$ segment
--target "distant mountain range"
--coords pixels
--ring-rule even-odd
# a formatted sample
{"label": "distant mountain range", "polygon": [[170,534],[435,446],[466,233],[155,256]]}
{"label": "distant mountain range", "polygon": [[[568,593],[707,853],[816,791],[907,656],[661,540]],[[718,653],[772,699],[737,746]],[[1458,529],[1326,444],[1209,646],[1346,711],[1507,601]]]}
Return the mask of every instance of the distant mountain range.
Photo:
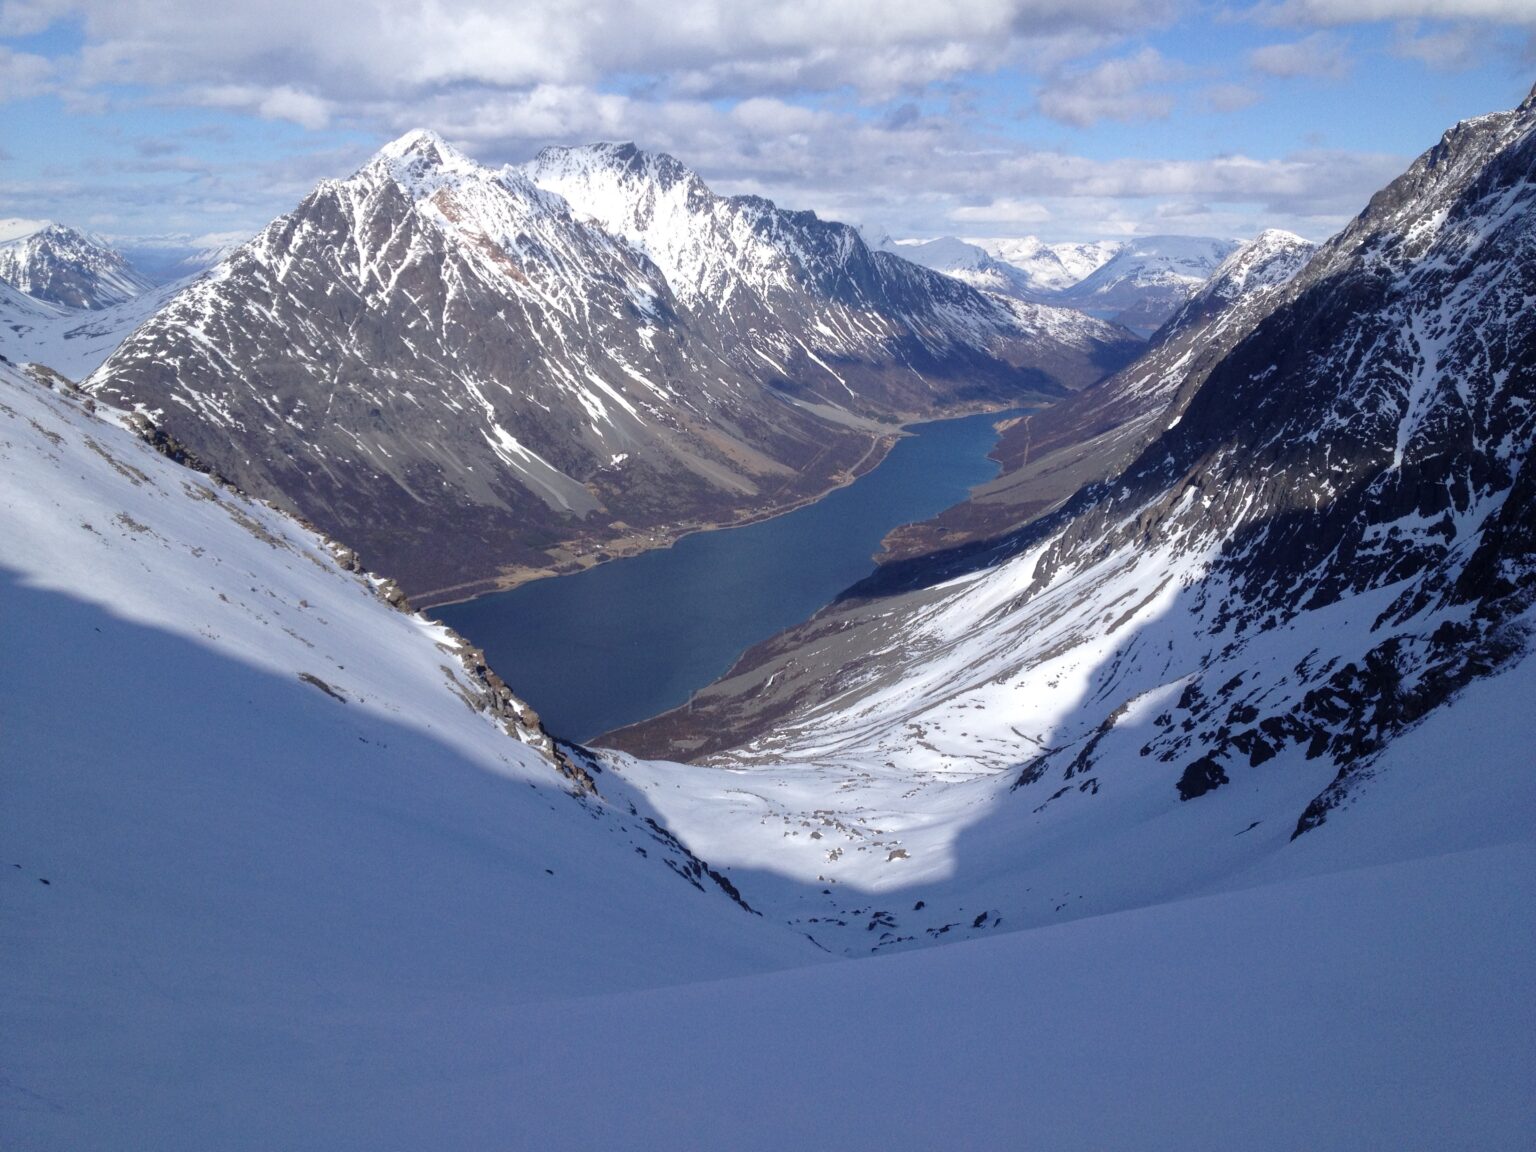
{"label": "distant mountain range", "polygon": [[0,223],[0,354],[15,363],[40,363],[71,380],[81,380],[100,365],[142,321],[155,312],[207,266],[201,265],[178,270],[179,279],[157,284],[123,253],[101,238],[48,222],[8,220]]}
{"label": "distant mountain range", "polygon": [[1318,246],[1289,233],[1271,229],[1233,251],[1199,290],[1154,334],[1144,354],[1117,374],[1049,408],[1018,418],[1006,427],[991,455],[1002,464],[1001,475],[976,489],[971,499],[929,521],[900,528],[887,539],[881,559],[888,564],[961,547],[986,547],[1066,500],[1085,484],[1105,480],[1124,467],[1177,416],[1210,370],[1280,297],[1283,288],[1303,267]]}
{"label": "distant mountain range", "polygon": [[1045,244],[1035,238],[963,240],[952,236],[926,241],[880,239],[882,248],[986,290],[1004,293],[1021,299],[1075,309],[1148,333],[1163,324],[1212,274],[1220,263],[1238,247],[1237,241],[1185,236],[1146,236],[1124,241],[1075,244]]}

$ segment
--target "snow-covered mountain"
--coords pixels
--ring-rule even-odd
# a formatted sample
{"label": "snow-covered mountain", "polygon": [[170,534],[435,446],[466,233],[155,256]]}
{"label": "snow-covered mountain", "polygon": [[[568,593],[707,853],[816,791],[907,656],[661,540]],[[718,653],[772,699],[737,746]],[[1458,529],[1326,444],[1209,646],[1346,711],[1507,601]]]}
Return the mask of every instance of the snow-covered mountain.
{"label": "snow-covered mountain", "polygon": [[1053,304],[1080,309],[1138,330],[1151,331],[1160,326],[1201,287],[1225,258],[1238,248],[1238,241],[1186,236],[1147,236],[1124,242],[1109,260],[1071,287],[1039,297]]}
{"label": "snow-covered mountain", "polygon": [[1032,236],[1019,238],[966,238],[965,242],[980,248],[995,259],[1004,262],[1026,274],[1032,291],[1044,293],[1063,290],[1080,282],[1106,263],[1123,249],[1124,241],[1071,242],[1047,244]]}
{"label": "snow-covered mountain", "polygon": [[[754,200],[716,198],[677,161],[612,146],[547,154],[529,171],[483,168],[426,131],[398,139],[347,180],[329,181],[142,326],[88,382],[98,396],[146,412],[245,489],[300,512],[421,593],[443,599],[664,542],[689,529],[756,517],[813,497],[872,463],[893,421],[1080,388],[1130,358],[1133,336],[1064,311],[1003,302],[865,247],[852,230]],[[601,212],[577,195],[581,182],[605,196]]]}
{"label": "snow-covered mountain", "polygon": [[904,526],[887,537],[881,558],[887,565],[948,550],[986,548],[1067,500],[1085,484],[1102,481],[1121,470],[1178,415],[1213,367],[1281,300],[1281,290],[1301,269],[1318,246],[1289,233],[1271,229],[1234,251],[1186,304],[1154,334],[1144,355],[1119,373],[1047,409],[1015,419],[1003,431],[991,455],[1002,465],[999,476],[974,490],[970,499],[925,522]]}
{"label": "snow-covered mountain", "polygon": [[81,381],[95,371],[145,319],[157,312],[190,284],[194,276],[148,289],[124,302],[96,309],[74,308],[43,303],[0,282],[0,353],[16,364],[38,363],[72,381]]}
{"label": "snow-covered mountain", "polygon": [[[648,154],[632,144],[600,144],[576,148],[547,148],[520,170],[538,186],[562,196],[576,213],[633,245],[654,261],[696,324],[708,316],[723,327],[738,356],[791,364],[803,353],[816,365],[837,364],[841,389],[811,374],[807,383],[826,403],[875,402],[904,407],[932,402],[932,380],[985,382],[996,375],[998,360],[1076,389],[1102,377],[1102,365],[1134,349],[1123,330],[1092,326],[1070,311],[1025,305],[967,289],[868,245],[857,229],[804,212],[785,211],[758,196],[717,197],[697,175],[668,154]],[[861,367],[894,363],[907,369],[873,378]]]}
{"label": "snow-covered mountain", "polygon": [[950,236],[924,241],[908,240],[896,241],[884,236],[878,246],[907,260],[960,280],[980,290],[1029,299],[1038,286],[1027,272],[993,256],[981,246]]}
{"label": "snow-covered mountain", "polygon": [[[821,902],[790,889],[782,899],[829,947],[906,948],[943,934],[971,935],[1119,908],[1192,890],[1247,869],[1284,868],[1295,839],[1372,806],[1397,742],[1484,677],[1524,662],[1536,601],[1536,475],[1528,465],[1536,421],[1536,239],[1536,94],[1518,109],[1460,124],[1286,282],[1302,252],[1285,236],[1264,237],[1229,266],[1223,284],[1278,284],[1256,307],[1226,313],[1242,331],[1205,330],[1228,349],[1211,365],[1190,347],[1145,385],[1166,396],[1193,387],[1169,426],[1118,477],[1082,490],[1059,511],[988,548],[911,564],[859,588],[803,626],[757,647],[685,709],[616,735],[621,746],[645,755],[708,757],[713,769],[624,768],[646,778],[669,821],[698,851],[727,847],[722,862],[762,864],[774,835],[791,836],[775,866],[831,891]],[[1446,789],[1508,789],[1522,820],[1531,814],[1530,785],[1472,759],[1456,763]],[[754,800],[704,818],[687,781],[719,769]],[[1418,816],[1432,837],[1432,806]]]}
{"label": "snow-covered mountain", "polygon": [[1029,301],[1074,309],[1149,333],[1167,320],[1211,276],[1220,263],[1238,247],[1238,242],[1189,236],[1147,236],[1128,241],[1046,245],[1036,238],[964,240],[950,236],[924,242],[883,240],[882,248],[981,289]]}
{"label": "snow-covered mountain", "polygon": [[[1292,233],[1277,229],[1269,229],[1233,250],[1165,325],[1169,334],[1185,331],[1202,319],[1219,314],[1227,318],[1226,327],[1252,327],[1254,316],[1234,316],[1234,306],[1242,302],[1249,308],[1278,295],[1278,291],[1300,272],[1319,246]],[[1160,332],[1159,339],[1168,338]]]}
{"label": "snow-covered mountain", "polygon": [[151,283],[128,263],[123,255],[99,239],[61,225],[46,222],[32,230],[6,226],[21,222],[0,221],[0,272],[0,279],[19,291],[46,303],[76,309],[102,309],[127,302],[151,288]]}
{"label": "snow-covered mountain", "polygon": [[1119,253],[1125,245],[1116,241],[1047,244],[1034,237],[1010,238],[960,238],[948,236],[926,241],[882,239],[879,246],[916,263],[965,281],[975,287],[1037,302],[1078,283]]}
{"label": "snow-covered mountain", "polygon": [[80,381],[100,365],[131,331],[189,284],[186,278],[168,285],[154,286],[115,250],[79,232],[43,221],[0,221],[0,354],[15,364],[40,363],[71,381]]}

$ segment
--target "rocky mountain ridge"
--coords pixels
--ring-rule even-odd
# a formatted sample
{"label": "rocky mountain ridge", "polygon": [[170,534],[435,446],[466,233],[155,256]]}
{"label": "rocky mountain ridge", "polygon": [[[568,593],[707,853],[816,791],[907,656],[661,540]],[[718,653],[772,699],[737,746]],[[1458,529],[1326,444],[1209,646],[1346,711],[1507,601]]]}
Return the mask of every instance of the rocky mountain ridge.
{"label": "rocky mountain ridge", "polygon": [[[667,205],[683,226],[667,235],[604,227],[520,170],[483,168],[428,132],[412,132],[390,145],[349,179],[323,182],[293,213],[276,221],[144,324],[87,383],[101,397],[144,412],[246,489],[302,513],[428,598],[446,599],[661,543],[689,529],[750,519],[808,500],[874,462],[897,420],[1067,393],[1125,361],[1137,345],[1128,333],[1068,313],[997,300],[890,257],[873,256],[850,230],[763,203],[718,199],[674,159],[607,147],[585,151],[584,173],[624,192],[614,204]],[[541,179],[555,184],[552,158],[544,157]]]}

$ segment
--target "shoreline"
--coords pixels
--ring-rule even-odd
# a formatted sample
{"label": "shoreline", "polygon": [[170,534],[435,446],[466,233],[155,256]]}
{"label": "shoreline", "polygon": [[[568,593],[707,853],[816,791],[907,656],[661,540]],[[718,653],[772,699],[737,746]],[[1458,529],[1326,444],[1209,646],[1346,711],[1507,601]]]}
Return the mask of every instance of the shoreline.
{"label": "shoreline", "polygon": [[606,563],[672,547],[685,538],[696,534],[744,527],[783,516],[818,502],[869,474],[881,465],[899,440],[912,435],[912,426],[1011,411],[1023,405],[1022,403],[978,405],[942,415],[906,414],[890,430],[875,436],[866,452],[845,474],[846,478],[813,495],[786,505],[727,522],[680,525],[669,530],[622,536],[572,556],[558,568],[525,568],[410,595],[411,604],[421,611],[470,602],[530,584],[540,580],[575,575]]}

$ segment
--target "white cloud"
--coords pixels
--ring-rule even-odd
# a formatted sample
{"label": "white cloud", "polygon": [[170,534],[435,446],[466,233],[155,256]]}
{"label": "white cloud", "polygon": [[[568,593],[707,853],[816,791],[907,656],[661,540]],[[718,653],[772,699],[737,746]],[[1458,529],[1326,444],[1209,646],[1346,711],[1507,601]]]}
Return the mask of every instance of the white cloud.
{"label": "white cloud", "polygon": [[1234,83],[1214,84],[1201,94],[1202,102],[1211,110],[1223,113],[1237,111],[1257,103],[1261,97],[1259,92],[1248,86]]}
{"label": "white cloud", "polygon": [[1298,41],[1271,44],[1252,50],[1248,55],[1248,62],[1255,71],[1268,76],[1283,78],[1308,77],[1342,77],[1348,70],[1344,40],[1330,33],[1316,32]]}
{"label": "white cloud", "polygon": [[310,129],[318,129],[326,126],[330,120],[330,110],[327,102],[311,94],[284,85],[267,92],[257,105],[257,111],[263,118],[287,120]]}
{"label": "white cloud", "polygon": [[330,122],[330,109],[326,102],[311,94],[283,85],[270,88],[253,85],[217,85],[194,89],[187,93],[192,102],[206,106],[251,112],[265,119],[289,121],[311,129],[323,128]]}
{"label": "white cloud", "polygon": [[0,0],[0,36],[29,36],[43,31],[51,24],[74,9],[73,0]]}
{"label": "white cloud", "polygon": [[681,94],[739,95],[773,86],[882,93],[930,83],[1015,60],[1021,45],[1047,37],[1099,37],[1142,30],[1168,18],[1174,0],[948,0],[944,5],[915,0],[766,0],[753,4],[695,0],[524,0],[514,5],[489,5],[471,0],[331,0],[320,15],[311,0],[208,5],[204,0],[77,0],[69,6],[84,18],[92,78],[145,83],[286,83],[331,100],[463,84],[518,88],[588,84],[609,75],[648,76]]}
{"label": "white cloud", "polygon": [[1272,21],[1319,26],[1340,26],[1349,24],[1418,19],[1449,21],[1468,20],[1507,25],[1536,27],[1536,5],[1529,0],[1284,0],[1280,3],[1261,7],[1260,12]]}
{"label": "white cloud", "polygon": [[53,89],[55,68],[52,62],[40,56],[12,51],[0,44],[0,103],[32,97]]}
{"label": "white cloud", "polygon": [[[542,144],[624,139],[676,154],[722,192],[751,192],[852,222],[879,219],[899,234],[930,233],[952,221],[986,222],[989,231],[1049,230],[1058,239],[1083,239],[1161,227],[1239,234],[1272,224],[1317,237],[1339,225],[1404,164],[1405,158],[1353,154],[1110,160],[1033,149],[968,84],[977,72],[1044,78],[1037,112],[1073,127],[1167,116],[1177,82],[1208,107],[1233,111],[1258,98],[1235,55],[1224,69],[1190,70],[1134,39],[1171,18],[1181,0],[768,0],[756,5],[705,0],[533,0],[263,0],[217,5],[194,0],[0,0],[0,28],[38,28],[63,12],[83,20],[85,48],[78,61],[60,61],[73,97],[122,101],[121,85],[140,85],[151,104],[211,106],[312,128],[341,125],[348,133],[309,139],[304,147],[346,143],[254,174],[192,145],[174,156],[143,154],[126,163],[186,171],[172,193],[112,187],[113,172],[83,172],[72,186],[10,185],[7,210],[49,212],[110,202],[121,210],[115,229],[206,231],[286,212],[320,177],[345,174],[367,156],[358,133],[383,139],[413,126],[433,126],[485,162],[522,161]],[[1272,52],[1259,58],[1271,73],[1316,66]],[[1357,18],[1317,17],[1318,3],[1287,5],[1320,25]],[[1339,46],[1343,35],[1327,33],[1298,43]],[[1430,52],[1424,32],[1397,50]],[[1366,0],[1345,0],[1334,13],[1360,12]],[[1182,139],[1168,149],[1198,150]]]}
{"label": "white cloud", "polygon": [[1045,116],[1083,128],[1105,119],[1124,121],[1162,118],[1170,113],[1174,101],[1168,94],[1148,90],[1149,86],[1172,80],[1179,75],[1179,69],[1160,55],[1154,48],[1146,47],[1133,56],[1105,61],[1087,70],[1058,76],[1039,94],[1038,107]]}
{"label": "white cloud", "polygon": [[1491,48],[1486,30],[1475,26],[1461,25],[1422,33],[1412,24],[1399,25],[1393,39],[1392,48],[1395,55],[1417,60],[1436,70],[1456,71],[1474,67],[1489,56]]}
{"label": "white cloud", "polygon": [[994,224],[1037,226],[1052,219],[1052,212],[1041,203],[1008,198],[995,199],[989,205],[972,205],[955,208],[948,214],[949,219],[959,222],[982,222]]}

